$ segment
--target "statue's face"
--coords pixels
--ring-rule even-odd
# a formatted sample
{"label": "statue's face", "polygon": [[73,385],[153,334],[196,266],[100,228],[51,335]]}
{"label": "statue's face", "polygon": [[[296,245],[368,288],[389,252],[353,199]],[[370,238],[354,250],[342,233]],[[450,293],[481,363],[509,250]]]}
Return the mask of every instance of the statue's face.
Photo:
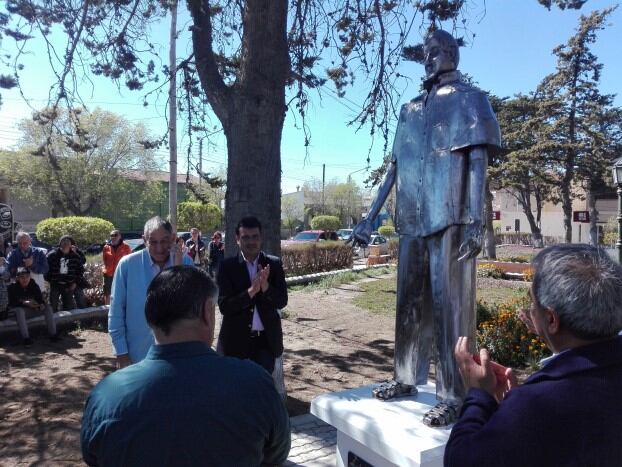
{"label": "statue's face", "polygon": [[425,41],[424,47],[425,61],[424,61],[426,76],[428,79],[437,77],[440,74],[446,72],[455,70],[456,66],[454,58],[443,48],[438,39],[432,37]]}

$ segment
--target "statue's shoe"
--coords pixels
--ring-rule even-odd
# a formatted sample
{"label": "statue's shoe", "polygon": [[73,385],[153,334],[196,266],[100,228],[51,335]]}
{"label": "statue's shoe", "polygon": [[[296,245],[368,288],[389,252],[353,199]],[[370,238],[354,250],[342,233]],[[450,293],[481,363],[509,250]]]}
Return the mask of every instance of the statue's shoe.
{"label": "statue's shoe", "polygon": [[381,383],[372,390],[372,395],[379,400],[385,401],[417,394],[417,389],[413,386],[400,383],[394,380],[389,380]]}
{"label": "statue's shoe", "polygon": [[423,422],[426,425],[432,427],[443,427],[448,426],[456,422],[459,416],[460,405],[443,402],[439,402],[438,404],[424,415]]}

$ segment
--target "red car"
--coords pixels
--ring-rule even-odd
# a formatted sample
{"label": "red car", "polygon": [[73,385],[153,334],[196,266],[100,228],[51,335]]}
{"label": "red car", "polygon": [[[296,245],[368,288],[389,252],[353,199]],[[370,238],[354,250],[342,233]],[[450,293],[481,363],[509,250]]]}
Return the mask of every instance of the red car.
{"label": "red car", "polygon": [[290,240],[285,240],[281,242],[281,246],[284,247],[301,243],[313,242],[326,241],[326,240],[333,241],[339,241],[339,239],[336,232],[331,231],[315,230],[308,230],[300,232],[294,237]]}

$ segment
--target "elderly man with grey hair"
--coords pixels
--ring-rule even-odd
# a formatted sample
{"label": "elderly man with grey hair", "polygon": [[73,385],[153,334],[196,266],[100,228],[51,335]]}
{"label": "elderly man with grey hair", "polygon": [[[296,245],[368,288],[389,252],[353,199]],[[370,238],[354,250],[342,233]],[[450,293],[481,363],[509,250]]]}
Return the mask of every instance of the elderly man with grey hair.
{"label": "elderly man with grey hair", "polygon": [[175,265],[192,264],[191,258],[184,254],[170,223],[156,216],[148,220],[145,224],[143,234],[145,249],[123,257],[116,268],[112,286],[108,325],[114,353],[117,358],[117,367],[121,368],[144,359],[153,341],[153,336],[145,318],[144,309],[148,286],[158,273]]}
{"label": "elderly man with grey hair", "polygon": [[478,356],[469,353],[467,338],[461,337],[456,345],[455,356],[465,385],[469,390],[462,409],[460,419],[453,429],[445,451],[444,466],[451,466],[622,466],[622,445],[618,437],[622,429],[622,337],[617,335],[622,326],[622,267],[611,260],[605,251],[586,245],[567,245],[552,246],[539,253],[533,261],[535,272],[530,294],[532,301],[530,309],[524,313],[523,319],[531,330],[539,335],[554,355],[542,361],[543,367],[518,387],[513,371],[490,360],[487,350],[482,348]]}

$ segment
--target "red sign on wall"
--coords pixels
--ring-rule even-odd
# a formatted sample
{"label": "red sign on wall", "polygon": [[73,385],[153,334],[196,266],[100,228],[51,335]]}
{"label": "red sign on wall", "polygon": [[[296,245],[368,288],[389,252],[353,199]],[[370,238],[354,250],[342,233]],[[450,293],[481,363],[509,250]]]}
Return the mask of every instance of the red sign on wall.
{"label": "red sign on wall", "polygon": [[501,220],[501,211],[492,211],[492,220],[495,221]]}
{"label": "red sign on wall", "polygon": [[589,211],[573,211],[573,222],[585,223],[589,223],[590,221]]}

